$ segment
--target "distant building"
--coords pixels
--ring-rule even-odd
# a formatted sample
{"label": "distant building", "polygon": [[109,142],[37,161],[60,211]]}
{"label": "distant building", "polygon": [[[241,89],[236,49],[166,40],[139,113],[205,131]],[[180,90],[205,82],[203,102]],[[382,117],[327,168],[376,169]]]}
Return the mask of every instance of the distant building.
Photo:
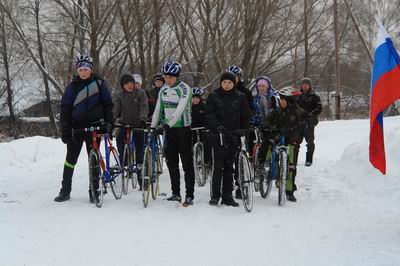
{"label": "distant building", "polygon": [[[23,116],[26,117],[48,117],[48,111],[46,101],[42,101],[25,109],[23,112]],[[51,102],[53,111],[56,117],[60,112],[60,100],[52,100]]]}

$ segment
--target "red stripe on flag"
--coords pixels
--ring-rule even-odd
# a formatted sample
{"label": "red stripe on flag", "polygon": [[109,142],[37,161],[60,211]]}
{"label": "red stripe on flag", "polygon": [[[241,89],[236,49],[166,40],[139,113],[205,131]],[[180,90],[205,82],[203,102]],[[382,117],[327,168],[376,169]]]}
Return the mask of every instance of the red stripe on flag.
{"label": "red stripe on flag", "polygon": [[375,120],[375,124],[371,125],[370,134],[370,138],[369,155],[371,164],[376,168],[382,172],[382,174],[386,174],[386,162],[385,155],[384,140],[383,129],[377,120]]}
{"label": "red stripe on flag", "polygon": [[384,74],[376,81],[375,86],[372,92],[370,106],[370,144],[369,151],[371,164],[378,169],[384,174],[386,173],[386,166],[384,142],[383,126],[377,121],[377,116],[396,100],[400,98],[400,65],[390,71]]}

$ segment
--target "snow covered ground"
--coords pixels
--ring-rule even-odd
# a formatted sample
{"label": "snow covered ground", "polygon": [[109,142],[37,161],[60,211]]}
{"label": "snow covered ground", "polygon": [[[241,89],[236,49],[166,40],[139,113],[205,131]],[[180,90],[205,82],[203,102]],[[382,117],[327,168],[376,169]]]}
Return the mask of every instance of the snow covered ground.
{"label": "snow covered ground", "polygon": [[[83,151],[75,171],[71,200],[61,203],[52,201],[59,191],[66,146],[61,141],[42,137],[33,137],[0,144],[0,266],[17,265],[227,265],[400,265],[400,117],[385,119],[386,150],[388,175],[383,176],[369,164],[368,157],[369,120],[322,122],[316,129],[316,149],[314,166],[308,168],[304,167],[304,145],[301,151],[298,169],[298,203],[288,203],[283,207],[277,206],[277,191],[273,191],[271,197],[265,201],[256,193],[253,211],[247,214],[243,208],[221,207],[215,208],[208,205],[209,187],[196,188],[194,206],[184,208],[175,203],[167,202],[160,198],[150,202],[147,210],[142,207],[140,192],[131,190],[128,195],[117,201],[110,194],[106,195],[101,209],[89,204],[87,189],[88,185],[86,156]],[[168,173],[162,176],[161,191],[170,194]]]}

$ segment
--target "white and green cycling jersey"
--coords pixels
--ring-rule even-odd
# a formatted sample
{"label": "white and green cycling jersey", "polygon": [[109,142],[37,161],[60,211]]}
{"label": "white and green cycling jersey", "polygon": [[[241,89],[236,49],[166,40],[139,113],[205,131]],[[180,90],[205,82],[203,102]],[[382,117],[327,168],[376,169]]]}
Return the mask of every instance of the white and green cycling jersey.
{"label": "white and green cycling jersey", "polygon": [[167,124],[171,127],[179,128],[180,127],[186,127],[191,125],[191,112],[192,90],[188,85],[181,81],[177,81],[173,87],[169,87],[166,83],[160,90],[159,95],[154,113],[152,119],[151,127],[156,127],[160,122],[160,118],[163,118],[162,124]]}

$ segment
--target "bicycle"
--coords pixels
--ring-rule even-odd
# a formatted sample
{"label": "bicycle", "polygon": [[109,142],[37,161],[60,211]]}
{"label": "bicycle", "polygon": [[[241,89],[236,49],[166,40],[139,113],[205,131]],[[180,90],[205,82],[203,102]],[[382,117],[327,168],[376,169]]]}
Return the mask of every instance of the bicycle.
{"label": "bicycle", "polygon": [[285,138],[282,132],[278,143],[276,145],[273,141],[271,144],[271,148],[270,155],[266,155],[269,157],[267,169],[267,175],[262,177],[260,189],[261,196],[264,198],[268,198],[270,194],[272,187],[272,181],[276,179],[276,185],[278,188],[278,203],[281,207],[285,204],[286,198],[286,183],[288,175],[288,147],[285,143]]}
{"label": "bicycle", "polygon": [[204,127],[199,127],[195,128],[190,129],[196,132],[196,142],[193,147],[193,159],[194,169],[196,181],[199,187],[203,187],[206,183],[207,177],[212,177],[213,168],[212,170],[213,165],[211,162],[209,166],[205,161],[205,149],[204,144],[201,140],[200,136],[201,132],[199,131],[207,132]]}
{"label": "bicycle", "polygon": [[146,140],[143,158],[142,176],[142,199],[144,207],[147,208],[149,199],[150,191],[152,196],[153,200],[155,200],[159,192],[159,177],[163,171],[162,165],[159,148],[160,149],[155,131],[155,129],[142,129],[146,136],[145,137]]}
{"label": "bicycle", "polygon": [[129,125],[116,124],[114,127],[119,128],[125,128],[126,131],[124,141],[125,142],[124,147],[122,159],[123,175],[123,193],[126,195],[128,191],[129,184],[129,180],[131,180],[131,185],[134,190],[137,186],[139,173],[140,173],[139,167],[137,163],[137,152],[135,143],[134,132],[141,129],[135,128]]}
{"label": "bicycle", "polygon": [[262,172],[261,173],[259,158],[259,154],[262,143],[262,135],[260,130],[258,127],[254,127],[253,129],[255,137],[254,142],[253,140],[254,145],[252,151],[252,158],[251,156],[252,161],[252,165],[254,172],[254,190],[257,192],[261,191],[260,190],[260,184]]}
{"label": "bicycle", "polygon": [[[241,192],[242,200],[244,207],[247,212],[251,212],[253,205],[253,192],[254,174],[254,170],[252,169],[252,165],[250,161],[250,157],[246,147],[246,139],[245,135],[250,131],[255,129],[242,129],[238,130],[234,130],[229,133],[240,138],[240,143],[238,146],[238,153],[237,157],[238,165],[238,179]],[[220,137],[221,145],[223,144],[223,134],[220,133]]]}
{"label": "bicycle", "polygon": [[[108,127],[103,125],[95,126],[73,130],[76,132],[91,132],[92,148],[89,154],[89,179],[91,196],[96,206],[100,208],[103,203],[103,197],[107,192],[107,185],[109,184],[115,199],[120,199],[122,196],[122,175],[123,171],[120,162],[117,151],[113,146],[108,133]],[[105,159],[102,155],[99,148],[102,138],[104,141],[105,145]]]}

